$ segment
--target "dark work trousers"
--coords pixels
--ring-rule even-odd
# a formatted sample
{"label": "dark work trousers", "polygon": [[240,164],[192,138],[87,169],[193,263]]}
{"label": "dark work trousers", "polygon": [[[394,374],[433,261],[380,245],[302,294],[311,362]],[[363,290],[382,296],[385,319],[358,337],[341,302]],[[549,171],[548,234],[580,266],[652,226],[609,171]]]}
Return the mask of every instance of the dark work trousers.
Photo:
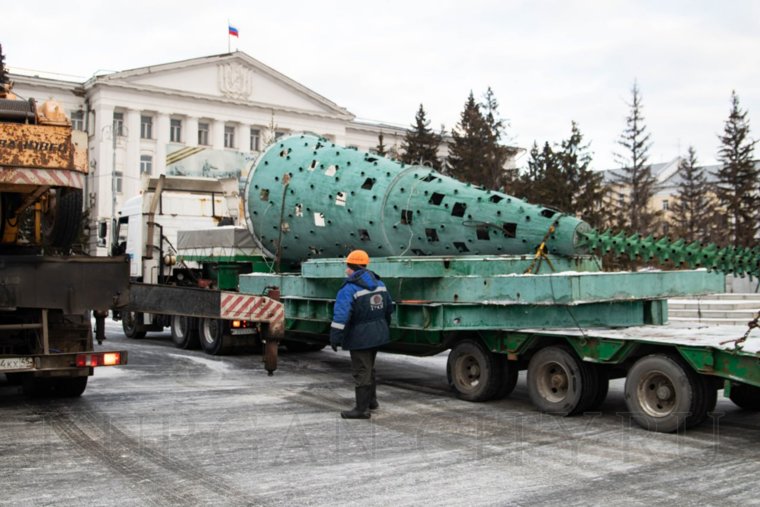
{"label": "dark work trousers", "polygon": [[371,348],[373,349],[351,350],[350,352],[352,372],[356,387],[369,386],[373,385],[375,381],[375,370],[374,366],[375,360],[379,348]]}

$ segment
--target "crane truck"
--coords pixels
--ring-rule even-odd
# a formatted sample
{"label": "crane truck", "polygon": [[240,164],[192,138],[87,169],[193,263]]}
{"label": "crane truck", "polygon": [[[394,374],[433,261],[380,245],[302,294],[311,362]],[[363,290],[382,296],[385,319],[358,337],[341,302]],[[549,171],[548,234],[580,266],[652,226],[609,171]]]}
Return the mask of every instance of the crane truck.
{"label": "crane truck", "polygon": [[57,103],[51,99],[39,105],[32,99],[24,101],[15,95],[4,68],[2,52],[0,47],[0,371],[11,381],[21,384],[25,392],[32,395],[74,397],[82,394],[95,367],[127,364],[126,351],[95,352],[90,313],[94,311],[97,323],[95,337],[101,344],[104,337],[104,318],[109,308],[124,304],[129,282],[127,264],[124,258],[99,258],[71,254],[71,248],[79,233],[82,220],[82,190],[87,172],[86,133],[72,130],[70,121]]}

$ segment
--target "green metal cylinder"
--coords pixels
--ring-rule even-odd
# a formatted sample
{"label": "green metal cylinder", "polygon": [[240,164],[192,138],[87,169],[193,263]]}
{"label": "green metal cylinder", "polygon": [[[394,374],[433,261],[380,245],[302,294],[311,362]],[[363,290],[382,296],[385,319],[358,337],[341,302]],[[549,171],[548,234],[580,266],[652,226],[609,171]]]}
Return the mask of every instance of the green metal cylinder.
{"label": "green metal cylinder", "polygon": [[422,166],[409,166],[377,155],[339,146],[315,135],[299,134],[282,138],[268,148],[258,159],[249,174],[245,192],[245,210],[248,227],[261,248],[272,257],[280,257],[285,263],[298,263],[309,258],[340,257],[357,248],[367,251],[370,256],[399,256],[485,254],[527,254],[535,252],[546,237],[547,254],[577,255],[580,236],[590,228],[585,222],[550,209],[530,204],[509,195],[464,183]]}

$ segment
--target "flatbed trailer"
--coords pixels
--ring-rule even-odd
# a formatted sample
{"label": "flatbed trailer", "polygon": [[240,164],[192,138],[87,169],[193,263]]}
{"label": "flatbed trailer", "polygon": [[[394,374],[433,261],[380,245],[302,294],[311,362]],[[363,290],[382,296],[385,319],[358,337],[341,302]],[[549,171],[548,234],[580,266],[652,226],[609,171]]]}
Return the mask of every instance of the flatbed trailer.
{"label": "flatbed trailer", "polygon": [[[632,418],[646,430],[669,432],[698,425],[714,409],[719,388],[743,409],[760,410],[760,332],[746,327],[667,324],[667,298],[722,292],[725,276],[704,270],[680,271],[598,272],[591,257],[551,258],[556,274],[545,267],[543,274],[523,274],[524,268],[531,263],[532,256],[471,256],[467,257],[374,258],[370,267],[380,274],[397,304],[391,328],[392,342],[383,351],[414,355],[430,355],[450,350],[447,366],[448,381],[461,399],[480,402],[506,397],[514,388],[519,370],[527,370],[528,389],[532,403],[541,411],[564,416],[597,410],[606,397],[610,379],[626,377],[625,398]],[[335,295],[342,282],[343,259],[324,259],[305,262],[298,274],[253,273],[240,276],[240,290],[253,295],[268,287],[279,286],[285,309],[287,338],[327,342]]]}

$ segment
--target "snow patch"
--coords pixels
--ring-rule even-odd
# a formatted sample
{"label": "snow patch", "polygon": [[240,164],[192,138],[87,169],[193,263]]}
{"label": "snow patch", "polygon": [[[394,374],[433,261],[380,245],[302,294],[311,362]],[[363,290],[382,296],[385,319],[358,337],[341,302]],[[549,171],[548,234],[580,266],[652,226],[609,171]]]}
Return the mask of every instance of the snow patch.
{"label": "snow patch", "polygon": [[204,366],[210,370],[221,373],[229,372],[230,368],[228,364],[220,360],[215,360],[201,357],[189,356],[182,355],[178,354],[169,353],[168,356],[179,359],[183,360],[187,360]]}

